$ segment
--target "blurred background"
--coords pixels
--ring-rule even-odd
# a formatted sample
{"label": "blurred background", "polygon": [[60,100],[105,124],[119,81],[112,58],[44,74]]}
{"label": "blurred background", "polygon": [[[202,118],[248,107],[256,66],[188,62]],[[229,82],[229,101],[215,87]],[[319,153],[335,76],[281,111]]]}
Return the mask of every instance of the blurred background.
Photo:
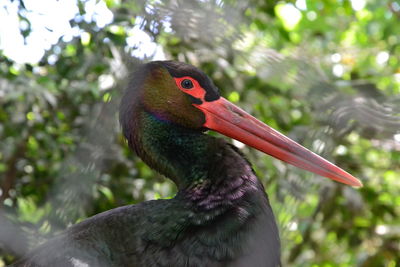
{"label": "blurred background", "polygon": [[400,266],[400,2],[396,0],[308,0],[286,1],[257,0],[42,0],[0,0],[0,267],[9,264],[32,248],[71,225],[100,212],[120,206],[158,198],[172,197],[177,190],[171,182],[150,169],[126,147],[118,122],[118,107],[121,93],[126,85],[126,78],[138,63],[154,60],[172,59],[191,63],[206,72],[220,89],[221,94],[258,118],[345,169],[364,182],[364,188],[352,188],[295,168],[235,142],[253,164],[269,195],[281,232],[284,266]]}

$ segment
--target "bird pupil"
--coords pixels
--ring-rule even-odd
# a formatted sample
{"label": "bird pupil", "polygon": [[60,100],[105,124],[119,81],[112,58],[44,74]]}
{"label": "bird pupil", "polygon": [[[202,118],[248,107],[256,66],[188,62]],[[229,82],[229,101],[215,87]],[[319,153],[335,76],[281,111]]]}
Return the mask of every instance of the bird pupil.
{"label": "bird pupil", "polygon": [[186,79],[181,82],[181,86],[186,89],[190,89],[193,88],[193,84],[191,80],[187,79]]}

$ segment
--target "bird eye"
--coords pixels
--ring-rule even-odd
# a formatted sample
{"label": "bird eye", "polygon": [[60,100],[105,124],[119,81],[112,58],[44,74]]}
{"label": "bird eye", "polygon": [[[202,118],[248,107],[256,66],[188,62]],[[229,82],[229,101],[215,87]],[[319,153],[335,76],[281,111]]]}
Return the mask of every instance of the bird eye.
{"label": "bird eye", "polygon": [[191,80],[187,79],[184,79],[181,83],[182,88],[186,89],[190,89],[193,88],[193,84]]}

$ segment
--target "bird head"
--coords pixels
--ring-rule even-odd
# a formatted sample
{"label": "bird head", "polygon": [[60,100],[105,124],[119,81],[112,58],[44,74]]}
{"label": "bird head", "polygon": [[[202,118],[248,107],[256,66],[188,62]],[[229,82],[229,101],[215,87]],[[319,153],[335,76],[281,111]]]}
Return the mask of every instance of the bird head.
{"label": "bird head", "polygon": [[130,86],[137,87],[127,91],[121,103],[121,121],[125,136],[129,139],[132,130],[130,125],[132,109],[139,106],[159,119],[178,126],[198,131],[212,130],[239,141],[285,162],[339,182],[353,186],[363,186],[359,180],[340,168],[280,133],[233,104],[220,95],[217,88],[206,74],[192,65],[173,61],[154,61],[141,66],[134,76]]}

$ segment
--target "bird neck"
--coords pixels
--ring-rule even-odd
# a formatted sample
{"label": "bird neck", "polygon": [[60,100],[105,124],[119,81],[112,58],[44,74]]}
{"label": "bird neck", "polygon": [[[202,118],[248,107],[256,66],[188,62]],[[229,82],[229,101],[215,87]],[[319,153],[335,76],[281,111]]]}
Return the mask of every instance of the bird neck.
{"label": "bird neck", "polygon": [[187,198],[202,205],[208,206],[219,205],[228,199],[233,200],[240,198],[247,191],[260,191],[265,196],[264,188],[255,176],[249,163],[237,149],[222,139],[213,137],[197,131],[181,127],[168,121],[163,120],[143,109],[136,117],[137,124],[134,128],[142,130],[133,134],[133,138],[130,143],[139,155],[149,166],[173,180],[178,188],[178,196]]}
{"label": "bird neck", "polygon": [[131,143],[139,156],[151,167],[174,181],[178,188],[178,195],[212,206],[212,202],[218,203],[224,199],[238,199],[247,191],[257,190],[265,194],[264,188],[255,176],[250,164],[236,148],[220,138],[216,138],[197,131],[181,127],[161,119],[149,112],[143,110],[135,119],[140,123],[135,127],[142,130],[134,134]]}
{"label": "bird neck", "polygon": [[192,184],[202,180],[207,176],[207,167],[210,162],[207,153],[212,147],[212,138],[198,131],[188,129],[159,118],[155,115],[144,110],[137,114],[136,120],[137,124],[135,128],[141,130],[134,133],[133,138],[130,142],[137,154],[151,167],[172,180],[177,186],[180,191]]}

